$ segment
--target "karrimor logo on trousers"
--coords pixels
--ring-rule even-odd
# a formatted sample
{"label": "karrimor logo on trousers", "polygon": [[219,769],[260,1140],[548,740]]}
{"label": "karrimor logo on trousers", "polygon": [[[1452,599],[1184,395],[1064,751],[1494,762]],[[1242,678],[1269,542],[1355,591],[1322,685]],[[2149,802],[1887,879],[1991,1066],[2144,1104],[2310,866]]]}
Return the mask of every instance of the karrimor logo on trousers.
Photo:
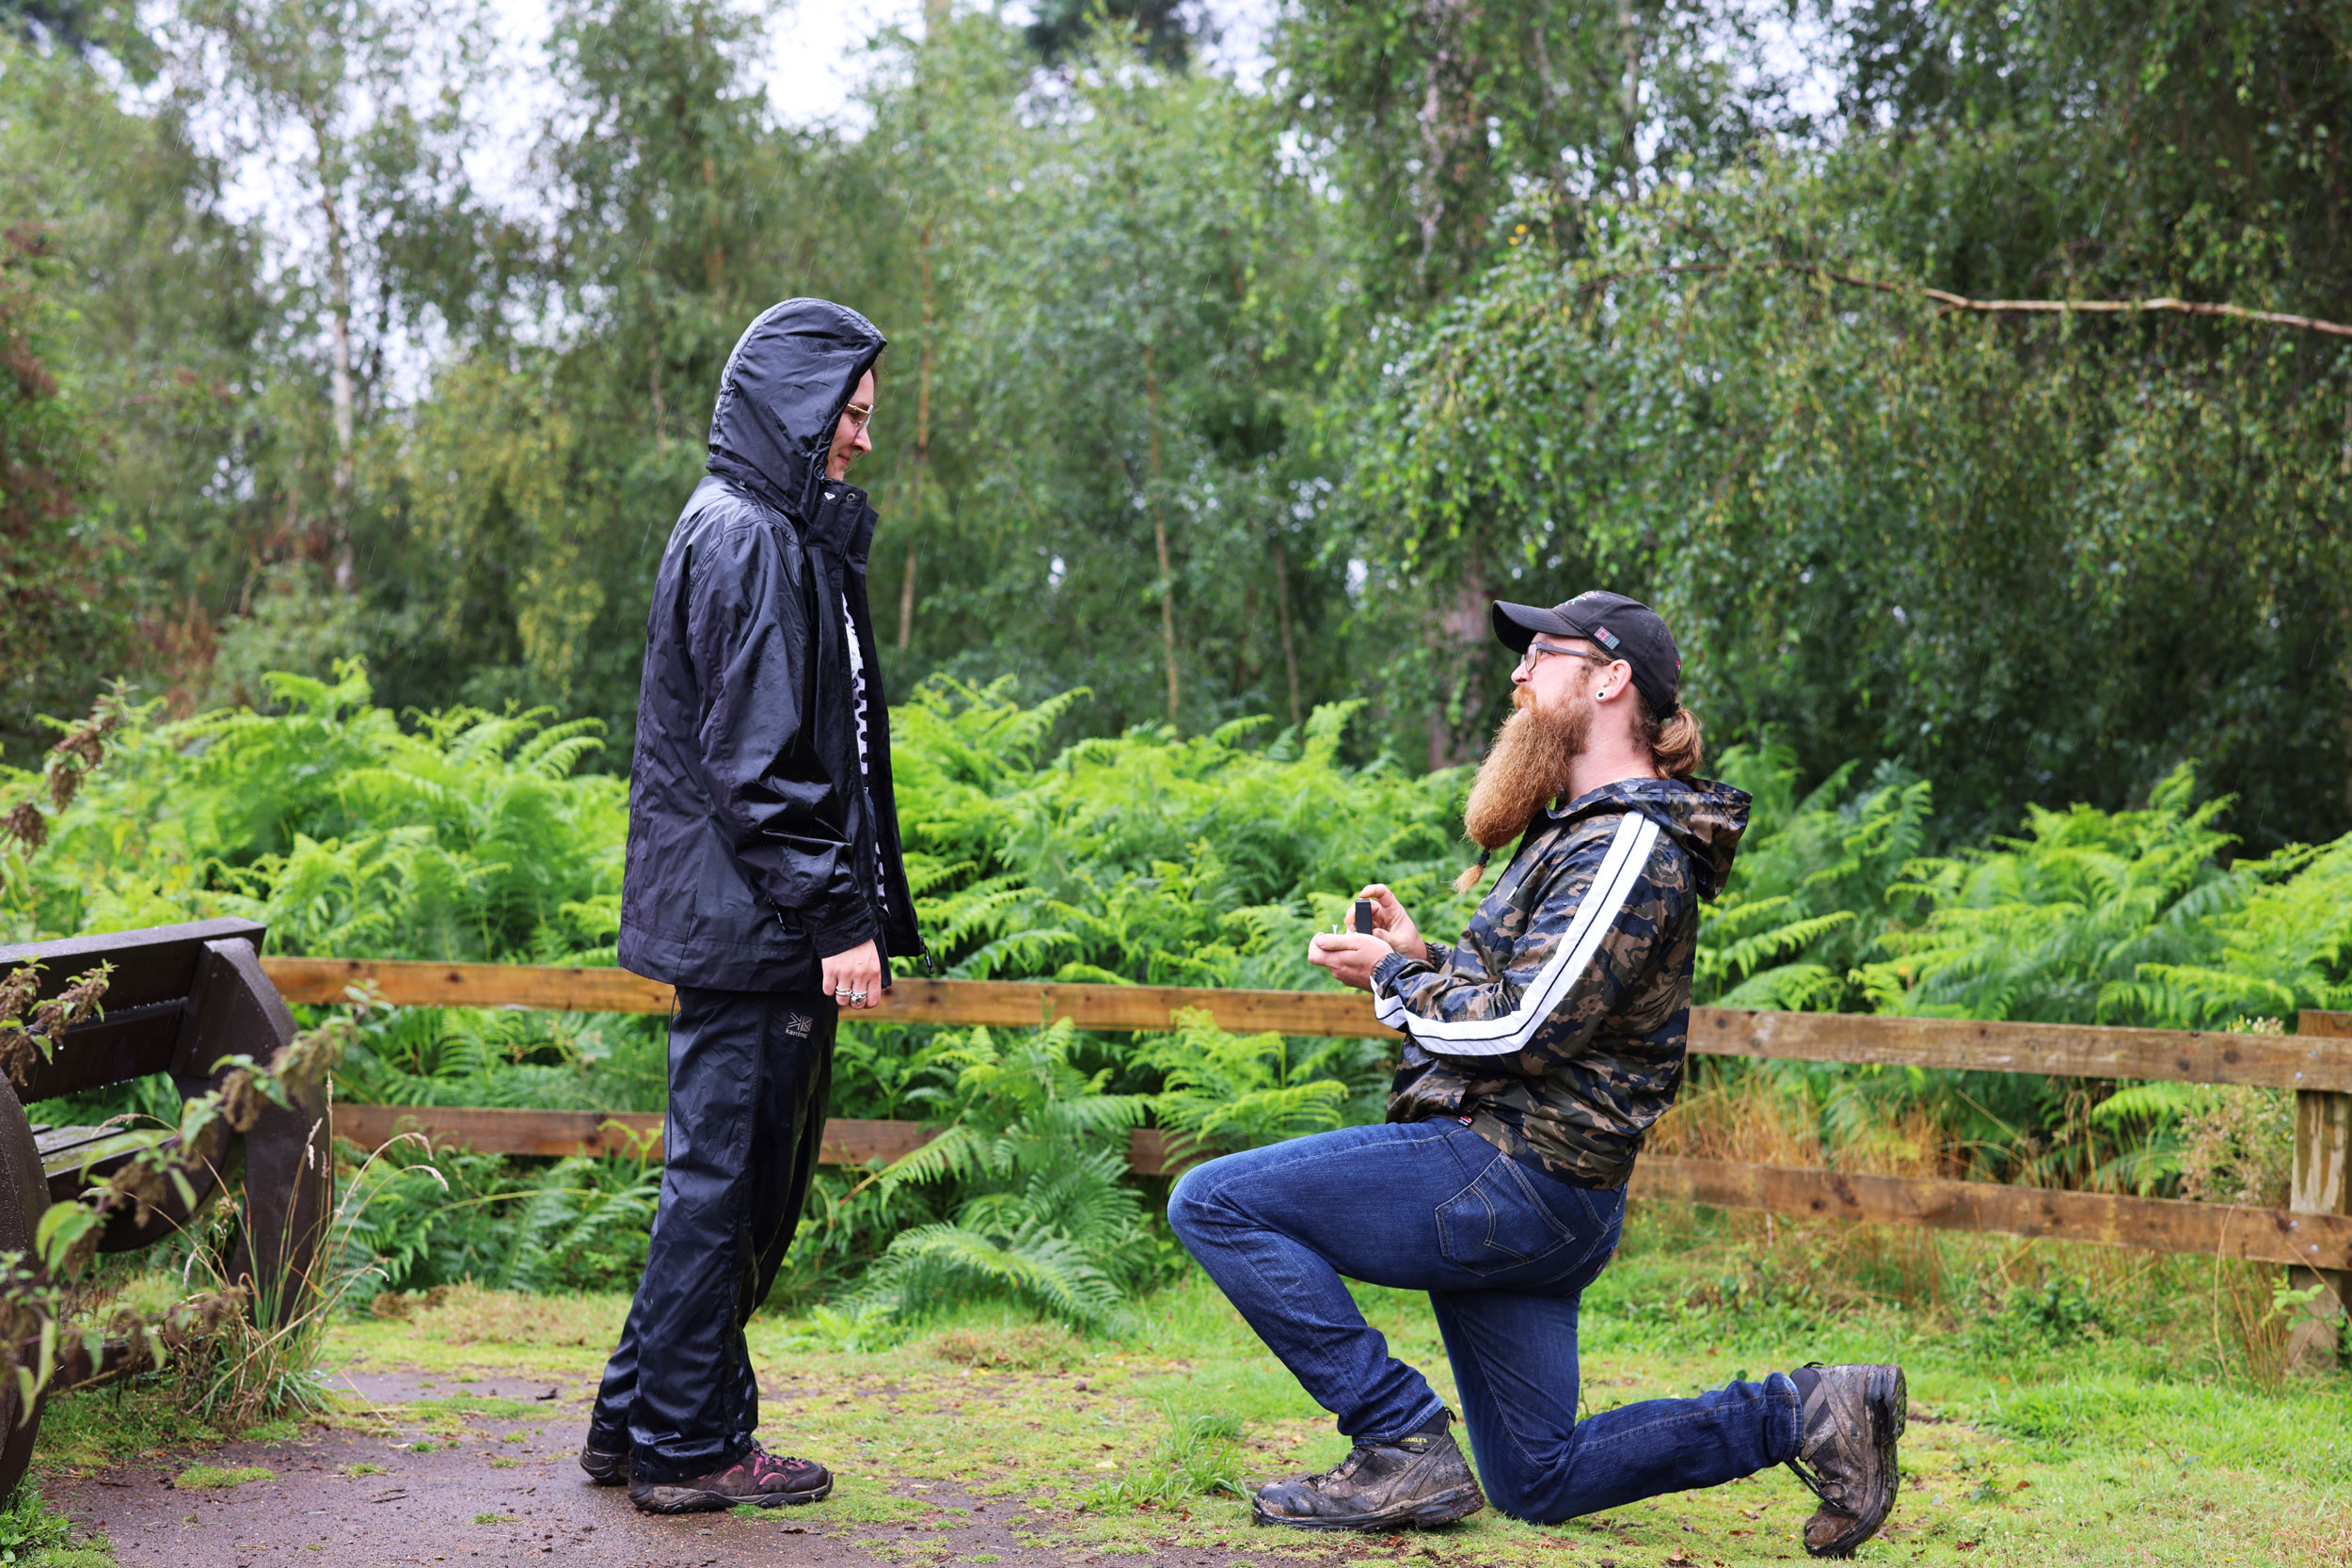
{"label": "karrimor logo on trousers", "polygon": [[798,1038],[807,1038],[810,1035],[814,1022],[813,1017],[788,1012],[786,1016],[785,1031],[788,1036]]}

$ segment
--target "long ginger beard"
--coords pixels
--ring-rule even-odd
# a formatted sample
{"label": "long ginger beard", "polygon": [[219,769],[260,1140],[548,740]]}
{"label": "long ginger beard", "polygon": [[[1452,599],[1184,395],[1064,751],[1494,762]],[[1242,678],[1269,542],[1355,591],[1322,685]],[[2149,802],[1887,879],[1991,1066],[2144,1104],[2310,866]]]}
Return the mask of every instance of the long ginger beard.
{"label": "long ginger beard", "polygon": [[1546,803],[1567,787],[1572,764],[1585,750],[1594,718],[1590,700],[1572,696],[1554,707],[1542,705],[1529,689],[1518,688],[1513,692],[1514,712],[1502,722],[1475,777],[1464,813],[1466,834],[1486,853],[1456,881],[1457,889],[1466,892],[1482,878],[1488,854],[1518,837]]}

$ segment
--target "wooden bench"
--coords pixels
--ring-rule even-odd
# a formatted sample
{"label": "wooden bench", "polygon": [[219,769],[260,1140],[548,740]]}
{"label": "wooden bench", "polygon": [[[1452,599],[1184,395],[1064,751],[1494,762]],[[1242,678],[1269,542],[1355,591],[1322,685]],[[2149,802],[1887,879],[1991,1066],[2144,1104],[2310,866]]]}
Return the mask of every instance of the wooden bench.
{"label": "wooden bench", "polygon": [[[99,1014],[69,1028],[11,1081],[0,1074],[0,1253],[15,1252],[38,1274],[35,1231],[48,1208],[104,1180],[142,1150],[178,1143],[177,1131],[153,1125],[35,1126],[24,1105],[167,1074],[184,1097],[211,1091],[240,1057],[264,1066],[295,1037],[293,1017],[259,961],[264,927],[244,919],[223,919],[0,948],[0,974],[31,962],[40,965],[37,1000],[48,1000],[100,963],[112,966]],[[125,1207],[109,1215],[97,1244],[107,1253],[142,1248],[185,1228],[225,1186],[242,1178],[244,1204],[228,1270],[230,1281],[248,1291],[257,1321],[279,1326],[303,1311],[332,1204],[331,1132],[324,1085],[289,1082],[289,1104],[265,1103],[250,1128],[230,1141],[228,1158],[184,1171],[189,1185],[153,1205]],[[0,1496],[8,1495],[24,1473],[40,1423],[40,1401],[23,1417],[17,1381],[0,1386]],[[118,1354],[75,1368],[69,1383],[131,1368]]]}

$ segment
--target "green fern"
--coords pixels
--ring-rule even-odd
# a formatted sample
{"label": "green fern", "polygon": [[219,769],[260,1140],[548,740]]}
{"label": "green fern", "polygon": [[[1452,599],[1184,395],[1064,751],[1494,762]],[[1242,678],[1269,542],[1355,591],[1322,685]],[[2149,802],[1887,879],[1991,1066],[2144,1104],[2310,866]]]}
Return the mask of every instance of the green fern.
{"label": "green fern", "polygon": [[899,1233],[849,1299],[853,1308],[881,1309],[902,1321],[917,1321],[951,1303],[980,1296],[1006,1296],[1084,1331],[1118,1331],[1129,1323],[1122,1291],[1081,1244],[1041,1222],[1026,1221],[1008,1230],[977,1219],[921,1226]]}
{"label": "green fern", "polygon": [[1124,1289],[1140,1281],[1153,1259],[1139,1196],[1127,1180],[1125,1134],[1148,1114],[1145,1097],[1104,1093],[1109,1069],[1085,1073],[1070,1061],[1080,1036],[1066,1018],[1041,1029],[1007,1036],[982,1028],[944,1037],[932,1047],[931,1082],[907,1096],[942,1113],[935,1135],[868,1179],[879,1199],[888,1201],[917,1188],[946,1188],[954,1194],[954,1219],[913,1227],[893,1239],[853,1298],[858,1305],[911,1320],[974,1294],[1005,1295],[1085,1330],[1114,1324]]}
{"label": "green fern", "polygon": [[[1165,1089],[1152,1102],[1161,1126],[1178,1134],[1173,1152],[1184,1162],[1210,1153],[1254,1148],[1343,1125],[1350,1101],[1378,1085],[1378,1042],[1328,1042],[1313,1049],[1295,1049],[1279,1034],[1238,1037],[1219,1028],[1205,1011],[1187,1009],[1175,1015],[1176,1032],[1144,1047],[1139,1055],[1165,1073]],[[1337,1069],[1348,1078],[1325,1076]]]}

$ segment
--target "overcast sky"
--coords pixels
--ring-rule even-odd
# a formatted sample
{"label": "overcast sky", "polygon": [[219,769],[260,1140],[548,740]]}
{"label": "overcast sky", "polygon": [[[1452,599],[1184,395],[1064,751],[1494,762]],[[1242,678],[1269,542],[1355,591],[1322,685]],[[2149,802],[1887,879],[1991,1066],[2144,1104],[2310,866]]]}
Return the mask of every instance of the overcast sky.
{"label": "overcast sky", "polygon": [[[832,120],[856,130],[862,116],[852,96],[864,74],[862,57],[868,42],[888,27],[920,28],[923,0],[800,0],[781,7],[771,27],[767,85],[770,101],[779,120],[802,125]],[[546,115],[548,85],[540,65],[550,19],[546,0],[496,0],[503,70],[498,102],[475,106],[494,128],[468,165],[477,188],[494,200],[532,205],[537,197],[520,151],[530,146]],[[1279,0],[1193,0],[1189,8],[1208,18],[1217,37],[1202,50],[1203,64],[1254,87],[1265,69],[1267,34]],[[270,169],[249,166],[235,183],[235,204],[241,212],[269,212],[275,201]],[[1009,21],[1026,22],[1029,8],[1016,0],[1005,0],[1000,8]]]}
{"label": "overcast sky", "polygon": [[[854,135],[864,115],[854,92],[865,77],[867,42],[888,27],[918,28],[923,0],[787,0],[771,24],[766,87],[775,117],[787,124],[838,123]],[[554,105],[543,51],[550,23],[548,0],[495,0],[498,35],[491,101],[473,104],[478,123],[487,127],[466,160],[477,194],[517,215],[542,210],[547,195],[527,156]],[[290,209],[295,194],[283,149],[262,148],[235,160],[224,204],[233,218],[260,217],[276,239],[272,263],[307,268],[316,245],[307,215]],[[1202,66],[1254,88],[1268,67],[1267,42],[1281,0],[1189,0],[1185,8],[1207,37],[1199,57]],[[1766,2],[1756,15],[1769,50],[1784,71],[1801,58],[1777,7]],[[404,384],[422,377],[433,345],[420,344],[392,356],[409,371],[393,378]],[[997,0],[1001,15],[1015,23],[1028,21],[1028,8],[1018,0]],[[1816,81],[1805,95],[1827,102],[1829,83]],[[125,83],[126,97],[140,96]]]}

